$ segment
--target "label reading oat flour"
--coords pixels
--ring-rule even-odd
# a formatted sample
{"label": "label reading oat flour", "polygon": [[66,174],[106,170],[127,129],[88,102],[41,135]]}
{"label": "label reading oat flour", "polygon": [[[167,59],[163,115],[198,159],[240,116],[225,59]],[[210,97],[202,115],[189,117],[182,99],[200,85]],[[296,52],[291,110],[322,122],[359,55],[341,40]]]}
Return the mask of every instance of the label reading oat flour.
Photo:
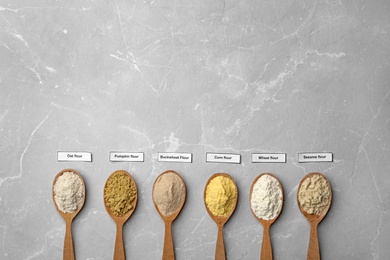
{"label": "label reading oat flour", "polygon": [[253,154],[252,155],[252,163],[286,163],[286,157],[287,157],[285,153],[255,153]]}
{"label": "label reading oat flour", "polygon": [[171,162],[188,163],[192,163],[192,154],[190,153],[174,153],[167,152],[163,153],[158,153],[158,161],[161,162]]}
{"label": "label reading oat flour", "polygon": [[217,153],[207,153],[206,156],[206,162],[221,163],[231,163],[240,164],[241,160],[241,155],[237,154],[233,154]]}
{"label": "label reading oat flour", "polygon": [[138,152],[110,152],[109,160],[112,162],[143,162],[144,160],[144,153]]}
{"label": "label reading oat flour", "polygon": [[91,162],[92,160],[92,153],[88,152],[57,152],[57,160],[60,161],[76,161],[87,162]]}
{"label": "label reading oat flour", "polygon": [[310,152],[312,153],[299,153],[298,156],[298,161],[299,163],[314,162],[333,162],[333,154],[331,153],[326,152],[314,153]]}

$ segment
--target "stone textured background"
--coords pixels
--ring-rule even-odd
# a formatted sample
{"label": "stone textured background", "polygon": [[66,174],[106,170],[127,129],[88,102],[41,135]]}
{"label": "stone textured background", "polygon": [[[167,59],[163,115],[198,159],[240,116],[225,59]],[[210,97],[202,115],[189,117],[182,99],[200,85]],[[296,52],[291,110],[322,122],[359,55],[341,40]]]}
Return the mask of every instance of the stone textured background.
{"label": "stone textured background", "polygon": [[[204,208],[203,193],[205,182],[214,172],[227,172],[235,178],[239,191],[239,202],[235,213],[225,227],[225,240],[228,259],[259,259],[263,230],[249,210],[249,189],[254,177],[263,172],[271,172],[279,178],[284,188],[285,200],[283,212],[271,229],[274,259],[305,259],[309,237],[309,225],[298,209],[296,201],[297,184],[310,171],[323,172],[331,183],[334,197],[332,207],[318,229],[322,259],[388,259],[390,232],[390,112],[390,1],[317,0],[187,1],[96,1],[0,0],[0,259],[61,259],[65,227],[64,221],[56,211],[51,196],[52,180],[60,170],[69,167],[79,171],[86,181],[87,197],[84,208],[74,220],[73,233],[77,259],[112,259],[116,227],[103,206],[103,186],[110,173],[118,169],[129,170],[138,185],[139,197],[137,209],[124,228],[124,237],[128,259],[160,259],[162,254],[164,226],[152,203],[152,183],[161,172],[171,169],[180,173],[187,185],[187,201],[173,228],[177,259],[213,259],[217,229]],[[286,164],[252,164],[249,157],[256,152],[287,152],[288,159]],[[56,162],[57,151],[89,151],[93,153],[93,163]],[[145,163],[114,163],[107,160],[110,151],[145,152]],[[206,152],[240,153],[243,162],[238,165],[205,163]],[[193,164],[156,162],[156,153],[165,151],[193,153]],[[297,152],[334,152],[334,163],[297,163]]]}

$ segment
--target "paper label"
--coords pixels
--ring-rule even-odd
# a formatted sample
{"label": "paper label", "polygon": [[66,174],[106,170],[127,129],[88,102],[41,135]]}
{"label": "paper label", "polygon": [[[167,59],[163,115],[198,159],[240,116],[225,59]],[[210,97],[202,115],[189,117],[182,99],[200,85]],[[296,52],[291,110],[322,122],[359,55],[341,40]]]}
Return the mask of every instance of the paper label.
{"label": "paper label", "polygon": [[333,162],[333,155],[332,153],[324,152],[315,153],[311,152],[312,153],[299,153],[298,156],[298,161],[299,163],[312,162]]}
{"label": "paper label", "polygon": [[287,155],[284,153],[253,153],[252,156],[252,163],[286,163],[286,161]]}
{"label": "paper label", "polygon": [[223,163],[231,163],[240,164],[241,160],[241,155],[239,154],[234,154],[216,153],[207,153],[206,156],[206,162]]}
{"label": "paper label", "polygon": [[161,162],[173,162],[188,163],[192,163],[192,154],[190,153],[175,153],[166,152],[162,153],[158,153],[158,161]]}
{"label": "paper label", "polygon": [[88,152],[57,152],[57,160],[60,161],[76,161],[87,162],[91,162],[92,160],[92,153]]}
{"label": "paper label", "polygon": [[144,153],[136,152],[110,152],[109,160],[113,162],[143,162],[144,160]]}

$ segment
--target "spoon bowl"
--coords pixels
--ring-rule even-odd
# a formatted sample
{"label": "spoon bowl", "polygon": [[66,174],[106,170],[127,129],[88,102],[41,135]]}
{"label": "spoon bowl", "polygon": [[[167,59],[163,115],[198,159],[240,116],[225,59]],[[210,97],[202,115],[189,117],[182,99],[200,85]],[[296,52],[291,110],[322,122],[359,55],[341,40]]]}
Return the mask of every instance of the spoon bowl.
{"label": "spoon bowl", "polygon": [[260,257],[261,260],[273,260],[272,246],[270,238],[269,230],[271,225],[273,224],[280,215],[283,207],[284,200],[284,196],[283,189],[280,182],[273,174],[269,173],[264,173],[259,175],[254,179],[254,180],[251,186],[250,191],[250,205],[252,205],[252,197],[254,186],[258,180],[260,178],[265,175],[271,176],[273,178],[277,181],[279,188],[281,192],[281,205],[279,211],[276,216],[272,219],[267,220],[259,217],[256,215],[252,208],[252,206],[250,207],[253,214],[258,221],[262,224],[263,228],[263,236],[261,252]]}
{"label": "spoon bowl", "polygon": [[158,203],[156,200],[154,194],[152,197],[154,205],[157,211],[163,220],[171,221],[175,220],[181,211],[183,207],[186,200],[186,187],[183,179],[177,172],[170,170],[169,170],[160,174],[156,179],[153,185],[153,191],[157,184],[157,181],[164,175],[168,173],[172,173],[176,175],[179,179],[182,184],[183,184],[184,190],[183,194],[184,198],[182,201],[182,202],[178,208],[171,214],[169,215],[165,215],[161,212],[159,206],[158,208]]}
{"label": "spoon bowl", "polygon": [[[64,241],[63,259],[66,260],[74,260],[75,258],[73,241],[72,230],[72,222],[76,215],[79,213],[83,206],[85,201],[86,193],[85,184],[83,179],[81,175],[76,171],[72,169],[64,169],[58,173],[55,177],[53,181],[52,190],[52,197],[56,208],[58,212],[64,220],[66,224],[66,229]],[[56,184],[58,178],[64,174],[66,172],[71,172],[77,175],[80,179],[83,185],[83,193],[84,195],[81,202],[80,206],[74,211],[70,213],[65,213],[60,210],[55,199],[54,185]]]}
{"label": "spoon bowl", "polygon": [[[320,222],[321,222],[326,215],[331,205],[332,199],[332,192],[330,184],[327,178],[322,174],[318,172],[314,172],[307,174],[300,182],[297,195],[297,199],[299,208],[301,212],[309,222],[314,221],[319,223]],[[330,195],[328,199],[328,203],[326,207],[317,215],[318,214],[310,214],[305,211],[301,206],[299,202],[299,190],[301,186],[305,180],[314,175],[319,175],[326,180],[327,185],[330,193]]]}
{"label": "spoon bowl", "polygon": [[[215,260],[225,260],[226,258],[226,254],[225,250],[223,232],[223,228],[225,224],[230,218],[234,212],[236,208],[238,199],[238,190],[236,184],[234,180],[229,174],[223,173],[214,173],[208,180],[205,186],[204,193],[204,201],[206,208],[207,211],[210,216],[217,225],[218,227],[218,235],[217,239],[215,256]],[[221,176],[229,179],[233,184],[236,190],[236,195],[232,210],[231,210],[227,216],[222,216],[214,215],[210,210],[207,205],[206,200],[206,191],[208,186],[213,179],[219,176]]]}
{"label": "spoon bowl", "polygon": [[128,178],[130,178],[131,182],[134,184],[135,192],[135,198],[133,204],[133,208],[131,209],[126,213],[122,216],[116,216],[111,209],[107,206],[106,201],[103,196],[104,201],[104,205],[108,214],[114,221],[116,225],[116,238],[114,250],[114,260],[124,260],[125,258],[125,254],[123,240],[123,224],[128,220],[135,210],[136,208],[138,196],[138,192],[136,184],[134,180],[131,175],[127,172],[123,170],[118,170],[116,171],[115,171],[108,177],[104,187],[104,195],[106,194],[106,190],[108,183],[109,179],[115,174],[120,173],[126,174]]}
{"label": "spoon bowl", "polygon": [[[327,178],[322,174],[318,172],[313,172],[306,175],[301,181],[298,188],[297,197],[298,206],[301,212],[310,224],[310,237],[308,250],[307,257],[308,260],[320,260],[320,251],[319,246],[317,229],[318,225],[323,219],[326,215],[331,205],[332,199],[332,192],[330,184]],[[305,211],[302,207],[299,201],[299,192],[302,185],[305,180],[310,177],[315,175],[318,175],[325,179],[330,194],[329,195],[328,202],[324,209],[318,214],[310,214]]]}
{"label": "spoon bowl", "polygon": [[[162,259],[165,260],[171,260],[175,259],[175,255],[172,234],[172,223],[177,217],[181,211],[183,207],[186,200],[186,187],[184,181],[180,175],[176,171],[169,170],[160,174],[156,179],[153,185],[153,192],[152,197],[154,205],[158,213],[163,220],[165,226],[164,245]],[[184,190],[183,189],[183,194],[173,194],[176,195],[180,195],[184,197],[182,200],[180,205],[176,208],[172,214],[166,215],[163,214],[158,206],[158,202],[156,201],[155,192],[154,194],[155,189],[158,185],[158,180],[166,174],[173,173],[177,177],[179,181],[183,186]]]}

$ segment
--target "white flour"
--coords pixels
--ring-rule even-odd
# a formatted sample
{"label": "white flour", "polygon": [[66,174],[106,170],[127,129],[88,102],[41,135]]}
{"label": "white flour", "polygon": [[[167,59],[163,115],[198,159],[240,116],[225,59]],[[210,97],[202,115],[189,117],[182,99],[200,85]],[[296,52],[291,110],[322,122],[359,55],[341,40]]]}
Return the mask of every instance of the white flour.
{"label": "white flour", "polygon": [[269,220],[273,219],[278,215],[281,210],[282,206],[282,191],[277,180],[273,177],[269,175],[265,174],[256,181],[253,187],[251,198],[251,207],[253,211],[257,217],[265,220]]}
{"label": "white flour", "polygon": [[84,187],[82,181],[78,175],[72,172],[65,172],[60,176],[58,177],[54,185],[54,194],[55,194],[54,198],[58,208],[60,210],[64,213],[71,213],[77,210],[81,205],[83,199],[84,193]]}

